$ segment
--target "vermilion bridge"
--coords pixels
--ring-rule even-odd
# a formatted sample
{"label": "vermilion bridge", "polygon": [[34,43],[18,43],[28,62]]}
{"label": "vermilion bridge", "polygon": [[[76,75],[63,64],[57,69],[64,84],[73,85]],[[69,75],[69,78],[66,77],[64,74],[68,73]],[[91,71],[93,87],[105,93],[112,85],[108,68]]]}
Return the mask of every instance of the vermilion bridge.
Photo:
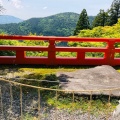
{"label": "vermilion bridge", "polygon": [[[83,38],[65,37],[61,37],[43,36],[14,36],[0,35],[0,40],[32,40],[30,41],[37,40],[42,40],[50,42],[48,46],[18,46],[4,45],[0,45],[0,51],[15,51],[16,55],[17,56],[0,56],[0,64],[36,64],[55,65],[112,65],[112,66],[116,65],[120,65],[120,58],[115,58],[115,54],[118,53],[120,53],[120,48],[115,48],[115,44],[119,42],[120,42],[120,39],[98,38]],[[59,45],[59,47],[55,45],[55,41],[56,43],[58,41],[63,41],[70,42],[68,41],[77,42],[103,42],[107,45],[104,47],[60,47]],[[26,51],[44,51],[48,52],[48,56],[46,57],[42,57],[36,56],[38,57],[32,56],[28,57],[26,54]],[[76,57],[58,57],[56,56],[56,52],[74,52],[76,53]],[[93,53],[91,52],[98,53],[103,53],[103,57],[86,57],[86,53],[90,53],[88,52]]]}

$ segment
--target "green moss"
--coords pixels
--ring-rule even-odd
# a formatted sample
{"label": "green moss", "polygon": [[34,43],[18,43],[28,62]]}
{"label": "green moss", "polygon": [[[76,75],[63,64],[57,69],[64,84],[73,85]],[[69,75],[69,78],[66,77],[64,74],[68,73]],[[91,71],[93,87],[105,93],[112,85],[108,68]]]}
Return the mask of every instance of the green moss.
{"label": "green moss", "polygon": [[74,103],[72,97],[72,94],[70,98],[70,95],[66,95],[66,97],[64,97],[62,96],[57,99],[55,98],[57,97],[51,98],[49,98],[47,102],[50,105],[58,108],[59,109],[64,109],[72,111],[81,110],[83,112],[87,112],[89,111],[90,113],[95,115],[96,116],[100,115],[101,114],[106,114],[106,115],[111,113],[115,108],[117,104],[116,99],[112,99],[110,104],[107,100],[106,102],[106,97],[104,96],[102,96],[102,98],[104,101],[105,102],[101,101],[103,100],[97,99],[91,101],[90,102],[89,97],[79,96],[75,97]]}

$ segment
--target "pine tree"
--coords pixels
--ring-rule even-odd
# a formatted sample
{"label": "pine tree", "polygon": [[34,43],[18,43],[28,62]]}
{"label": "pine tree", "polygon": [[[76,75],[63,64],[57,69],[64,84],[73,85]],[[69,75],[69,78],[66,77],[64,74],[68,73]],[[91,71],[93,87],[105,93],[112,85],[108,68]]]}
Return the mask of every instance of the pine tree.
{"label": "pine tree", "polygon": [[76,35],[81,31],[79,30],[88,29],[90,28],[90,26],[89,20],[86,9],[83,9],[79,17],[79,19],[77,23],[76,28],[74,32],[74,35]]}
{"label": "pine tree", "polygon": [[114,0],[112,3],[110,10],[108,12],[109,16],[109,20],[108,25],[112,26],[112,25],[117,23],[118,22],[118,18],[120,18],[120,0]]}
{"label": "pine tree", "polygon": [[92,26],[93,28],[99,26],[103,26],[104,27],[107,23],[108,17],[108,13],[101,9],[100,11],[95,18],[92,24]]}

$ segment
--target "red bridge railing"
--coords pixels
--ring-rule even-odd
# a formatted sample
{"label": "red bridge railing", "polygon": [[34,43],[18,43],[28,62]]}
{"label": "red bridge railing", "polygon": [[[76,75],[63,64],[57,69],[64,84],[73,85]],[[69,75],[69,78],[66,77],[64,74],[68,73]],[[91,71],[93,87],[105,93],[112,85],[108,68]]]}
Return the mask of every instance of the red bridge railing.
{"label": "red bridge railing", "polygon": [[[32,40],[30,41],[37,40],[44,40],[49,42],[49,46],[18,46],[4,45],[0,45],[0,51],[15,51],[16,55],[17,56],[0,56],[0,64],[36,64],[55,65],[113,65],[120,65],[120,58],[115,58],[115,54],[118,53],[120,53],[120,48],[115,48],[115,44],[119,42],[120,42],[120,39],[116,39],[100,38],[82,38],[64,37],[57,37],[47,36],[49,37],[41,36],[4,36],[0,35],[0,40]],[[55,41],[56,43],[58,41],[63,41],[70,42],[68,41],[77,42],[102,42],[106,43],[106,46],[104,47],[59,47],[55,45]],[[31,56],[30,57],[26,56],[26,51],[46,51],[48,52],[48,56],[46,57],[38,57],[40,56],[35,57]],[[76,57],[58,57],[56,56],[56,52],[74,52],[76,53]],[[86,57],[86,53],[90,53],[88,52],[93,53],[91,52],[98,53],[96,52],[105,54],[102,56],[104,57],[92,57],[90,58]]]}

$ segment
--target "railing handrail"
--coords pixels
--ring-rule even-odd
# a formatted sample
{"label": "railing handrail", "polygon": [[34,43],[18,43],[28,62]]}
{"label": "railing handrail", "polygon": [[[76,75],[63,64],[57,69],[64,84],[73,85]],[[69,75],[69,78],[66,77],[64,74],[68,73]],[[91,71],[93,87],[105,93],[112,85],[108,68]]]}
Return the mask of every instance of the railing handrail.
{"label": "railing handrail", "polygon": [[99,38],[85,37],[63,37],[49,36],[29,36],[15,35],[0,35],[0,39],[4,39],[17,40],[48,40],[53,41],[51,40],[60,41],[84,41],[99,42],[103,42],[116,41],[120,41],[120,38]]}

